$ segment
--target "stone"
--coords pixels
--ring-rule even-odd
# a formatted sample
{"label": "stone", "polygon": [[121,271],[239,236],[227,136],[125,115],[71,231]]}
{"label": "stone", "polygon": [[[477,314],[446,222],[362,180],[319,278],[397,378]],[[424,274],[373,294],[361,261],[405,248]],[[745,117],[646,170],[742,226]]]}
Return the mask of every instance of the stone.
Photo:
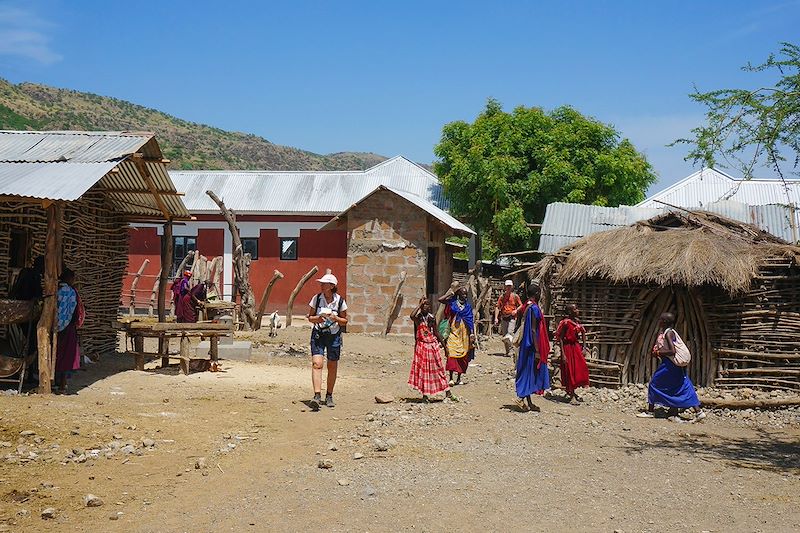
{"label": "stone", "polygon": [[364,458],[364,455],[361,453],[357,452],[352,455],[354,460],[359,460]]}
{"label": "stone", "polygon": [[338,448],[336,444],[334,443],[333,443],[329,445],[328,450],[331,451],[338,451]]}
{"label": "stone", "polygon": [[55,485],[51,482],[47,481],[44,481],[40,484],[42,488],[48,489],[52,489],[54,486]]}
{"label": "stone", "polygon": [[398,441],[394,438],[388,438],[386,442],[389,448],[393,448],[397,446],[398,445]]}
{"label": "stone", "polygon": [[121,454],[129,455],[134,454],[136,450],[134,446],[130,444],[127,444],[120,449]]}
{"label": "stone", "polygon": [[375,438],[372,443],[373,444],[373,448],[377,451],[382,452],[388,451],[389,447],[387,443],[380,439]]}
{"label": "stone", "polygon": [[122,517],[124,513],[120,511],[117,512],[112,514],[109,517],[110,520],[115,521]]}
{"label": "stone", "polygon": [[340,478],[337,482],[339,486],[347,486],[351,483],[349,479],[343,478],[341,480]]}
{"label": "stone", "polygon": [[56,516],[56,509],[51,507],[48,507],[41,512],[41,518],[44,519],[54,519]]}
{"label": "stone", "polygon": [[103,505],[103,500],[99,497],[95,495],[91,494],[87,494],[83,499],[84,505],[87,507],[98,507]]}
{"label": "stone", "polygon": [[388,404],[393,402],[394,400],[393,396],[389,395],[376,395],[375,398],[375,402],[379,404]]}
{"label": "stone", "polygon": [[156,443],[153,439],[147,438],[143,438],[142,441],[142,445],[146,448],[150,448],[154,447]]}
{"label": "stone", "polygon": [[364,497],[368,497],[367,498],[376,496],[377,492],[375,488],[370,485],[367,485],[363,491]]}
{"label": "stone", "polygon": [[32,436],[36,435],[35,431],[31,430],[24,430],[20,432],[19,435],[25,437]]}
{"label": "stone", "polygon": [[194,466],[194,468],[199,470],[202,469],[206,469],[207,467],[206,457],[200,457],[196,459]]}
{"label": "stone", "polygon": [[333,462],[327,459],[323,459],[318,461],[318,465],[317,463],[318,468],[327,470],[328,469],[332,469],[333,467]]}

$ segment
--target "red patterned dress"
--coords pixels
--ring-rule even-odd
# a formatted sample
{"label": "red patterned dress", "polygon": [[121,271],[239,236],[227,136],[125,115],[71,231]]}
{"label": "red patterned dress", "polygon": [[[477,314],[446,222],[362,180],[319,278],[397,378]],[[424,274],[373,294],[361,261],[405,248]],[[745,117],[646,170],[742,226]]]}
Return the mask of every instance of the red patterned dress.
{"label": "red patterned dress", "polygon": [[582,347],[579,341],[579,337],[580,333],[585,331],[583,326],[570,319],[563,319],[559,324],[556,330],[555,336],[563,345],[563,352],[560,366],[562,383],[568,394],[572,394],[576,388],[589,386],[589,371],[582,352]]}
{"label": "red patterned dress", "polygon": [[444,366],[442,362],[442,355],[439,341],[433,332],[435,318],[429,314],[419,321],[416,328],[416,343],[408,383],[424,395],[432,395],[449,390],[448,382]]}

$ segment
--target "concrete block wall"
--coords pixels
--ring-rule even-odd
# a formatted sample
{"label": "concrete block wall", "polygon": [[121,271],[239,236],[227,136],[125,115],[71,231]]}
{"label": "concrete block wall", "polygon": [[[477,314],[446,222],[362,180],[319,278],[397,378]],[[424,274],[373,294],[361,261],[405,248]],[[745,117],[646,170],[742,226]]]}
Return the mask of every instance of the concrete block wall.
{"label": "concrete block wall", "polygon": [[413,324],[408,316],[425,293],[427,252],[430,221],[427,213],[389,191],[379,191],[348,212],[347,228],[349,233],[348,246],[347,273],[348,331],[356,333],[381,333],[402,271],[406,271],[406,280],[402,289],[402,305],[391,329],[391,334],[413,334]]}

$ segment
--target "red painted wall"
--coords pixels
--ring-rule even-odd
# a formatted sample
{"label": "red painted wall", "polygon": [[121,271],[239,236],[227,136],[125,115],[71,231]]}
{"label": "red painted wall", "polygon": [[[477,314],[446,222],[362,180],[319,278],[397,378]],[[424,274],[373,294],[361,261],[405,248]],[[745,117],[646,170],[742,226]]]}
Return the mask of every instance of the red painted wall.
{"label": "red painted wall", "polygon": [[[278,281],[274,287],[266,309],[271,312],[277,309],[281,314],[285,313],[289,296],[301,277],[316,265],[320,272],[308,282],[295,300],[293,314],[305,314],[307,304],[320,289],[315,281],[329,267],[339,280],[340,293],[346,296],[347,239],[345,231],[329,231],[301,230],[298,246],[298,259],[291,261],[280,260],[279,240],[277,229],[261,229],[259,239],[259,258],[252,262],[250,276],[257,302],[259,302],[275,268],[284,274],[284,279]],[[160,268],[160,238],[155,228],[129,228],[130,244],[128,274],[124,281],[121,305],[127,309],[130,302],[130,288],[134,275],[146,257],[151,260],[138,284],[136,302],[138,308],[147,309],[153,285]],[[198,250],[209,259],[224,254],[224,229],[199,229],[197,237]],[[327,220],[319,217],[302,217],[256,216],[237,216],[242,221],[286,222],[317,221]],[[222,220],[220,216],[205,215],[197,218],[204,220]],[[171,298],[167,291],[167,299]]]}
{"label": "red painted wall", "polygon": [[150,260],[138,282],[135,298],[137,308],[148,308],[153,287],[160,270],[160,238],[157,232],[157,228],[151,227],[143,227],[135,228],[131,227],[128,231],[129,235],[129,250],[128,275],[124,277],[121,298],[121,306],[126,308],[130,305],[131,297],[130,289],[136,273],[146,258]]}
{"label": "red painted wall", "polygon": [[250,275],[257,302],[259,302],[275,268],[284,274],[284,278],[275,284],[266,309],[270,312],[277,310],[281,313],[285,313],[289,295],[303,276],[316,265],[320,271],[304,287],[296,298],[293,310],[294,315],[305,314],[308,303],[319,290],[319,286],[314,280],[324,274],[326,268],[330,268],[337,277],[341,294],[346,295],[346,267],[347,247],[345,231],[329,231],[301,230],[298,245],[298,259],[290,261],[280,260],[279,240],[277,230],[268,229],[260,231],[259,244],[259,259],[252,262]]}

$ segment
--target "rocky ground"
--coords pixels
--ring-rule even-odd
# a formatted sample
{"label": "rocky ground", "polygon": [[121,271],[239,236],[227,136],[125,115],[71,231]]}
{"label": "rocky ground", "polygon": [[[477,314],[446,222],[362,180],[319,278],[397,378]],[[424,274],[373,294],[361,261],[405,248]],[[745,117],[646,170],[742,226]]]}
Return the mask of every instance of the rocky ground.
{"label": "rocky ground", "polygon": [[[565,404],[559,391],[537,400],[541,413],[519,412],[513,401],[512,362],[493,341],[470,368],[466,384],[454,389],[458,400],[425,404],[406,384],[412,348],[410,340],[347,335],[336,396],[338,407],[314,413],[305,404],[310,388],[305,329],[289,328],[273,340],[258,333],[253,362],[224,362],[222,372],[180,376],[175,367],[136,372],[123,356],[108,359],[77,374],[74,394],[52,397],[0,395],[0,531],[293,531],[299,529],[337,531],[541,530],[570,531],[797,531],[800,527],[800,409],[712,411],[702,420],[639,419],[634,416],[645,402],[645,387],[585,390],[581,406]],[[780,393],[702,390],[700,395],[719,398],[781,397]],[[376,395],[391,403],[376,404]]]}

